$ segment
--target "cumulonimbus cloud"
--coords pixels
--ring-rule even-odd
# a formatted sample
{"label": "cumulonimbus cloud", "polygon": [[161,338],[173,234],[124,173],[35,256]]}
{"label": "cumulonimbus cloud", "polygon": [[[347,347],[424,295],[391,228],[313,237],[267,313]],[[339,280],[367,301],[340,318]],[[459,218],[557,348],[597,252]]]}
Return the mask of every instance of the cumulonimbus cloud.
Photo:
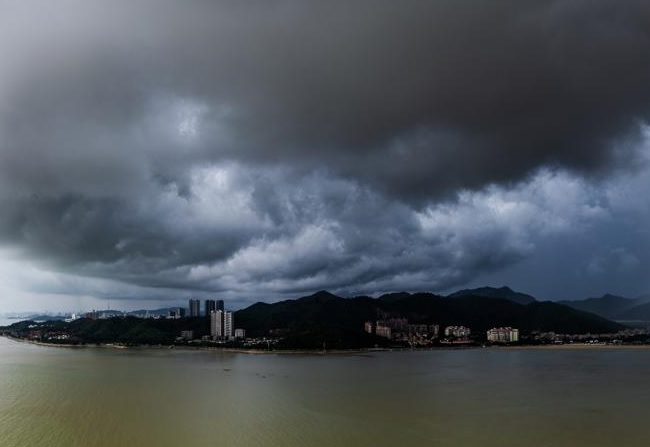
{"label": "cumulonimbus cloud", "polygon": [[[592,175],[640,165],[650,102],[650,5],[640,1],[448,1],[422,2],[409,0],[310,4],[298,1],[258,2],[114,2],[102,5],[71,0],[66,8],[44,1],[0,2],[0,52],[6,56],[0,87],[0,240],[59,269],[144,285],[213,289],[243,283],[268,280],[268,290],[289,290],[328,285],[365,291],[411,283],[440,286],[467,279],[482,269],[494,269],[526,256],[530,241],[496,226],[473,233],[487,241],[502,240],[505,250],[490,257],[457,221],[456,238],[435,240],[423,233],[421,216],[449,200],[456,216],[464,215],[463,194],[481,194],[498,184],[520,186],[546,169]],[[250,258],[271,263],[282,252],[302,255],[273,278]],[[470,247],[476,257],[458,256]],[[441,268],[422,269],[427,262]],[[302,245],[312,240],[312,252]]]}

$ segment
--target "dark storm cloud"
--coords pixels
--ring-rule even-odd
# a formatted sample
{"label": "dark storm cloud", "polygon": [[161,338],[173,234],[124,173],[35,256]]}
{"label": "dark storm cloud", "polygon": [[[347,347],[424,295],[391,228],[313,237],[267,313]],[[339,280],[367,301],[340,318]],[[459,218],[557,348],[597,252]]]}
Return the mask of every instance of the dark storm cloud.
{"label": "dark storm cloud", "polygon": [[123,271],[112,274],[120,274],[137,282],[138,277],[181,265],[204,262],[229,256],[240,246],[245,230],[231,227],[206,229],[196,236],[192,235],[192,222],[188,222],[186,229],[176,228],[159,218],[174,219],[173,214],[108,199],[88,199],[77,196],[66,196],[58,199],[34,197],[17,202],[4,202],[3,213],[6,217],[0,220],[0,233],[6,246],[18,241],[23,248],[40,254],[41,262],[49,262],[58,268],[75,270],[79,273],[91,273],[102,277],[101,271],[93,271],[95,265],[108,272],[113,268]]}
{"label": "dark storm cloud", "polygon": [[[650,116],[650,3],[639,1],[374,1],[344,2],[257,1],[253,2],[92,2],[0,1],[0,200],[0,241],[59,270],[142,285],[217,290],[236,288],[287,291],[329,287],[365,291],[413,287],[446,287],[518,261],[532,251],[541,228],[522,234],[489,206],[456,195],[460,191],[474,191],[484,201],[495,199],[485,192],[498,183],[524,189],[546,167],[591,175],[640,164],[643,129]],[[534,207],[519,212],[527,216],[545,211]],[[523,225],[534,226],[533,219],[515,216]],[[470,227],[458,215],[478,224]]]}
{"label": "dark storm cloud", "polygon": [[[607,167],[614,143],[632,142],[650,113],[650,8],[645,2],[575,1],[533,2],[480,1],[308,3],[284,2],[199,2],[190,4],[134,2],[101,7],[74,2],[74,10],[16,8],[15,18],[5,14],[5,39],[17,63],[9,68],[10,108],[5,146],[9,152],[76,151],[144,151],[163,172],[174,151],[153,135],[133,135],[134,129],[141,128],[157,95],[168,95],[200,100],[207,105],[203,139],[194,150],[207,159],[233,158],[256,162],[326,163],[336,172],[366,181],[404,199],[424,199],[462,187],[476,188],[490,182],[517,179],[542,164],[551,163],[587,170]],[[95,136],[104,136],[106,147]]]}

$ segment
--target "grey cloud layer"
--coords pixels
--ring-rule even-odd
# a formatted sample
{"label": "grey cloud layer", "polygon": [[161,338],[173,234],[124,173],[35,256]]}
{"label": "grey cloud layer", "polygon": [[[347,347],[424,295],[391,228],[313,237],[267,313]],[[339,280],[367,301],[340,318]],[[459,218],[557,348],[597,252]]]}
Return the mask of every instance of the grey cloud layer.
{"label": "grey cloud layer", "polygon": [[[406,200],[424,199],[462,187],[478,187],[490,182],[519,178],[545,162],[583,169],[601,168],[609,163],[613,144],[633,141],[650,112],[650,6],[643,2],[560,1],[556,2],[365,2],[314,4],[281,2],[199,2],[192,4],[133,2],[100,6],[73,2],[74,8],[15,6],[3,15],[3,49],[12,55],[3,89],[9,105],[3,114],[4,160],[19,181],[64,182],[71,174],[76,181],[105,183],[119,175],[141,176],[137,158],[147,163],[144,169],[164,171],[176,161],[235,159],[257,162],[327,163],[336,172],[368,182]],[[165,123],[151,121],[164,105],[161,95],[199,101],[206,106],[198,139],[190,153],[179,154],[178,143],[159,136]],[[24,165],[22,156],[48,156],[66,163],[52,168],[64,174],[46,176],[48,169]],[[91,169],[90,179],[78,178],[82,168]],[[93,165],[106,168],[105,180]]]}
{"label": "grey cloud layer", "polygon": [[0,240],[57,269],[149,286],[222,290],[234,287],[283,291],[327,287],[365,291],[394,289],[401,286],[444,287],[521,260],[535,245],[529,233],[521,235],[503,223],[469,228],[457,216],[479,221],[488,209],[478,203],[470,214],[460,200],[449,204],[452,225],[437,225],[428,233],[424,216],[463,190],[486,191],[489,185],[510,182],[521,187],[544,166],[597,175],[641,163],[644,127],[650,116],[650,3],[639,1],[407,1],[338,2],[107,2],[0,2],[0,53],[5,54],[0,81]]}

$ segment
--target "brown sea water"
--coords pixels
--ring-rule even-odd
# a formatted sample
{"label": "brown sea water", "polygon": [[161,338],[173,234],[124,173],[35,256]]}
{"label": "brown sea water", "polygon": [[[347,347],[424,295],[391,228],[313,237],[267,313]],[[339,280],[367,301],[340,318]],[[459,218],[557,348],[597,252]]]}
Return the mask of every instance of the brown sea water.
{"label": "brown sea water", "polygon": [[577,349],[563,350],[488,349],[387,352],[353,355],[257,355],[202,351],[42,347],[0,338],[0,447],[144,446],[447,446],[554,446],[646,446],[650,438],[646,412],[650,406],[650,350],[617,349],[613,350]]}

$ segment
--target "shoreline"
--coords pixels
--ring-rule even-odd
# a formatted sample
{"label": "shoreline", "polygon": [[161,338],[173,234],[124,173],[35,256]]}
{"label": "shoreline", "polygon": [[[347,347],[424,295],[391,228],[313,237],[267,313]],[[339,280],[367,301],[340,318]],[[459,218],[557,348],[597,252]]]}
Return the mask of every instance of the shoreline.
{"label": "shoreline", "polygon": [[297,355],[354,355],[380,351],[392,351],[392,349],[371,349],[367,350],[361,349],[339,350],[302,350],[298,349],[276,350],[249,349],[235,348],[228,348],[213,346],[189,346],[167,345],[141,345],[129,346],[112,343],[90,344],[50,343],[24,339],[13,337],[9,335],[1,335],[9,340],[20,343],[24,343],[43,347],[85,349],[107,349],[130,350],[165,350],[172,351],[176,350],[189,351],[215,351],[233,353],[260,355],[278,354]]}
{"label": "shoreline", "polygon": [[641,345],[637,344],[601,344],[579,343],[565,343],[567,344],[547,345],[530,345],[508,346],[492,346],[492,348],[505,349],[547,350],[618,350],[622,349],[643,350],[650,349],[650,345],[646,344]]}
{"label": "shoreline", "polygon": [[172,350],[191,351],[215,351],[227,353],[259,355],[315,355],[319,356],[330,355],[365,355],[377,352],[410,352],[444,350],[484,349],[497,350],[505,349],[510,350],[645,350],[650,350],[650,344],[612,344],[574,343],[539,345],[497,345],[483,346],[479,345],[458,347],[442,346],[415,349],[385,348],[364,348],[344,350],[300,349],[273,350],[255,349],[231,348],[212,346],[149,345],[141,345],[129,346],[113,343],[91,344],[49,343],[13,337],[7,334],[2,335],[13,342],[25,343],[43,347],[64,348],[72,348],[76,349],[89,348],[128,350]]}

